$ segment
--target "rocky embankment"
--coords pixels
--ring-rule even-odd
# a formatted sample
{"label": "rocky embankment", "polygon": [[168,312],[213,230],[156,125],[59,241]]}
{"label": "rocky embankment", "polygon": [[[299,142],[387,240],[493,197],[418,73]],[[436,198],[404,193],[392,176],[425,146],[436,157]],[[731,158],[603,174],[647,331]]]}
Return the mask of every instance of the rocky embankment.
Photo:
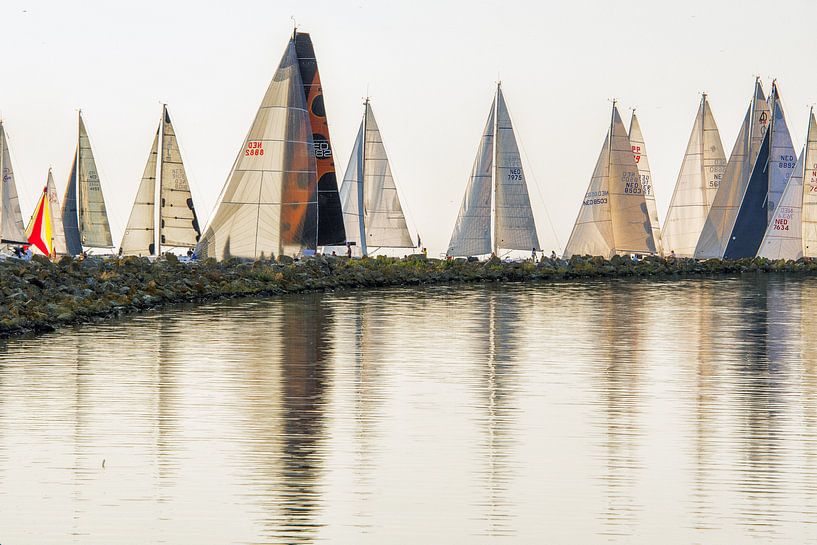
{"label": "rocky embankment", "polygon": [[378,258],[351,260],[344,257],[317,257],[295,262],[288,258],[278,262],[205,261],[196,263],[180,263],[174,258],[154,263],[142,258],[73,260],[67,257],[55,263],[36,256],[30,263],[8,259],[0,263],[0,338],[24,333],[51,331],[63,325],[94,321],[175,303],[349,288],[397,286],[442,283],[556,280],[611,277],[692,276],[784,271],[802,273],[817,273],[817,262],[801,260],[796,262],[759,259],[733,261],[647,258],[637,263],[616,256],[611,260],[575,257],[570,260],[543,260],[539,262],[502,263],[497,260],[479,262],[460,259],[448,261],[412,256],[405,259]]}

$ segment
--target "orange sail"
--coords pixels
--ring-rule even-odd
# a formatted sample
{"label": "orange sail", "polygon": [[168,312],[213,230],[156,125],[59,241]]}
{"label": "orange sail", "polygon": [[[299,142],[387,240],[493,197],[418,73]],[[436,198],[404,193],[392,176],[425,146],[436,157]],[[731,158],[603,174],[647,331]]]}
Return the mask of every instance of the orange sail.
{"label": "orange sail", "polygon": [[36,207],[33,215],[26,230],[26,235],[28,242],[43,254],[50,257],[54,254],[53,243],[53,228],[48,197],[48,189],[46,185]]}

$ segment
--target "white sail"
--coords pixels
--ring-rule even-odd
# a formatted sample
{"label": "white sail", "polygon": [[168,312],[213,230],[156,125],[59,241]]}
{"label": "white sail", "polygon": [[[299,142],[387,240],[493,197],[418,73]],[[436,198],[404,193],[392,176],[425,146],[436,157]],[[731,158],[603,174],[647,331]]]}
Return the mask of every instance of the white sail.
{"label": "white sail", "polygon": [[365,118],[361,123],[353,148],[352,153],[340,189],[340,196],[347,242],[352,243],[356,246],[361,248],[361,253],[365,252],[361,245],[366,239],[364,217],[362,212],[364,208],[363,201],[364,188],[363,167],[364,162],[363,153],[365,146],[364,138],[365,124]]}
{"label": "white sail", "polygon": [[608,258],[613,256],[615,247],[609,198],[609,170],[610,132],[608,131],[587,190],[582,202],[578,215],[564,253],[565,259],[575,255],[585,255],[602,256]]}
{"label": "white sail", "polygon": [[633,155],[636,162],[652,230],[652,236],[659,254],[663,254],[661,242],[661,232],[653,184],[645,142],[636,113],[632,112],[629,134]]}
{"label": "white sail", "polygon": [[87,247],[111,248],[113,244],[100,180],[89,137],[80,113],[79,120],[79,142],[77,168],[77,193],[79,233],[82,244]]}
{"label": "white sail", "polygon": [[803,256],[808,257],[817,257],[817,122],[812,111],[809,115],[809,126],[807,136],[807,141],[804,147],[802,160],[803,166],[803,189],[802,222]]}
{"label": "white sail", "polygon": [[255,259],[266,256],[297,253],[307,248],[315,248],[317,241],[317,174],[312,133],[294,43],[291,39],[266,93],[219,199],[215,210],[198,246],[199,256],[221,259],[232,257]]}
{"label": "white sail", "polygon": [[696,258],[722,258],[730,238],[747,185],[769,122],[769,108],[764,95],[759,78],[755,85],[754,97],[748,109],[714,200],[711,206],[694,253]]}
{"label": "white sail", "polygon": [[409,233],[397,190],[381,135],[370,104],[367,99],[365,106],[365,144],[363,178],[364,197],[363,204],[364,221],[366,230],[366,247],[370,249],[377,247],[406,248],[413,248],[413,242]]}
{"label": "white sail", "polygon": [[193,248],[198,242],[200,234],[198,221],[193,202],[188,180],[182,159],[180,150],[171,119],[165,105],[163,110],[161,164],[160,191],[160,245],[167,246]]}
{"label": "white sail", "polygon": [[159,128],[156,133],[136,196],[132,210],[126,227],[121,245],[121,252],[125,255],[132,255],[147,256],[156,254],[154,225],[155,221],[155,209],[156,175],[159,134]]}
{"label": "white sail", "polygon": [[772,116],[771,131],[771,146],[768,165],[768,200],[767,204],[768,222],[774,217],[775,208],[780,200],[797,161],[797,156],[787,124],[777,85],[773,81],[770,99]]}
{"label": "white sail", "polygon": [[507,106],[500,86],[498,86],[496,98],[496,151],[495,174],[496,186],[495,245],[495,249],[522,250],[541,249],[539,243],[528,191],[520,155]]}
{"label": "white sail", "polygon": [[0,224],[0,239],[5,242],[16,243],[23,243],[27,240],[20,207],[15,178],[5,131],[2,122],[0,122],[0,158],[0,172],[2,176],[2,185],[0,189],[2,193],[2,220]]}
{"label": "white sail", "polygon": [[49,203],[52,223],[52,228],[53,250],[56,255],[67,255],[68,253],[65,234],[63,228],[61,210],[55,183],[50,169],[49,169],[46,186],[47,198]]}
{"label": "white sail", "polygon": [[630,140],[616,106],[614,104],[610,144],[609,195],[615,253],[656,253],[656,247],[639,173],[632,151]]}
{"label": "white sail", "polygon": [[492,105],[484,130],[455,225],[448,249],[448,255],[457,256],[472,256],[483,255],[491,253],[491,203],[495,107]]}
{"label": "white sail", "polygon": [[664,252],[673,253],[678,257],[693,257],[698,240],[709,210],[718,188],[725,168],[726,160],[719,132],[705,93],[702,98],[678,177],[662,231],[662,240]]}
{"label": "white sail", "polygon": [[801,219],[803,196],[803,161],[806,155],[804,150],[786,185],[767,228],[763,239],[758,250],[757,256],[772,259],[798,259],[803,256],[802,223]]}

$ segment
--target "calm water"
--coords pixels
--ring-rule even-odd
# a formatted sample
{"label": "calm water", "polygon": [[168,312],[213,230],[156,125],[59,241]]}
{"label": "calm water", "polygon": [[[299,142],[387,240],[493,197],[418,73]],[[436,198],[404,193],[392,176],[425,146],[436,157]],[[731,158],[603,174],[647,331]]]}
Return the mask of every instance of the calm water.
{"label": "calm water", "polygon": [[4,545],[62,543],[95,544],[197,543],[320,543],[343,544],[554,543],[817,543],[817,278],[754,276],[743,279],[448,287],[320,294],[177,309],[0,344],[0,542]]}

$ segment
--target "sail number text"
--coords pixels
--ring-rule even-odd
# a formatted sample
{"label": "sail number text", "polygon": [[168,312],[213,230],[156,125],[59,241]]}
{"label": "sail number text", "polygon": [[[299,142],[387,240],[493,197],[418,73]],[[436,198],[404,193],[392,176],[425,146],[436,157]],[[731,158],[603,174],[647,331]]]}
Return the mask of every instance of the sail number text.
{"label": "sail number text", "polygon": [[263,156],[264,154],[263,142],[259,141],[249,141],[245,150],[244,156]]}
{"label": "sail number text", "polygon": [[791,207],[779,207],[773,224],[773,230],[780,231],[788,231],[790,226],[794,211]]}
{"label": "sail number text", "polygon": [[523,174],[521,168],[510,168],[509,170],[507,179],[511,181],[523,181]]}

